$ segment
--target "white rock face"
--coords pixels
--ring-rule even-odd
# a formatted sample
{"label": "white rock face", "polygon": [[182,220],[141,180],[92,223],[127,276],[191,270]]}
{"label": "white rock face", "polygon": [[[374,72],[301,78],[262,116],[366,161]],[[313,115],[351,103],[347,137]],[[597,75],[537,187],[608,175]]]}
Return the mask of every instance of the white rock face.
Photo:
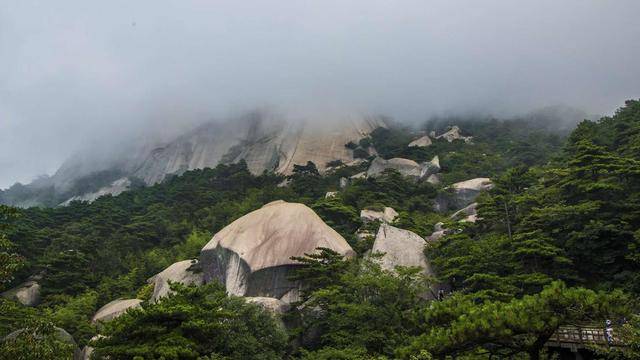
{"label": "white rock face", "polygon": [[290,257],[300,257],[307,253],[315,253],[318,247],[327,247],[347,257],[356,255],[343,237],[323,222],[315,212],[303,204],[289,203],[279,200],[268,204],[238,219],[217,233],[202,250],[200,258],[205,283],[216,279],[225,284],[228,293],[240,296],[259,297],[272,297],[288,302],[297,300],[300,284],[292,283],[288,278],[290,270],[300,265]]}
{"label": "white rock face", "polygon": [[408,144],[408,147],[426,147],[432,144],[432,142],[429,136],[425,135],[413,141]]}
{"label": "white rock face", "polygon": [[360,212],[360,217],[363,222],[367,223],[375,221],[378,221],[386,223],[392,223],[399,214],[391,207],[385,207],[383,211],[378,211],[365,209]]}
{"label": "white rock face", "polygon": [[40,293],[41,287],[36,280],[30,280],[23,283],[12,289],[3,292],[0,296],[17,301],[23,305],[28,306],[37,306],[40,302]]}
{"label": "white rock face", "polygon": [[190,268],[198,263],[198,260],[184,260],[173,264],[168,267],[148,280],[148,282],[154,284],[154,292],[150,300],[151,302],[155,302],[159,299],[171,293],[170,285],[169,282],[174,282],[186,285],[203,285],[203,277],[202,272],[196,272],[190,271]]}
{"label": "white rock face", "polygon": [[414,267],[419,267],[423,269],[425,275],[433,275],[433,271],[424,254],[425,240],[418,235],[410,231],[397,228],[387,224],[382,224],[379,229],[372,249],[372,253],[380,252],[385,254],[381,259],[381,265],[383,269],[392,270],[397,266]]}
{"label": "white rock face", "polygon": [[380,126],[386,126],[382,119],[373,117],[348,117],[340,119],[321,119],[305,122],[283,120],[272,114],[256,114],[246,119],[236,119],[228,123],[218,124],[207,124],[163,146],[155,148],[136,169],[135,176],[144,179],[146,183],[151,184],[161,181],[167,174],[180,173],[189,170],[215,166],[220,163],[234,163],[244,159],[252,173],[259,174],[267,170],[289,175],[296,164],[306,164],[308,160],[314,162],[320,172],[324,171],[327,163],[333,160],[341,160],[344,164],[354,160],[352,150],[346,148],[345,144],[351,141],[356,142]]}
{"label": "white rock face", "polygon": [[256,304],[275,315],[281,315],[285,313],[290,309],[290,305],[279,299],[267,297],[245,297],[247,302]]}
{"label": "white rock face", "polygon": [[341,177],[339,182],[339,186],[341,190],[342,189],[346,188],[349,184],[349,180],[347,178],[343,177]]}
{"label": "white rock face", "polygon": [[128,310],[134,308],[138,308],[143,301],[139,299],[118,299],[108,303],[99,309],[95,314],[92,319],[92,323],[107,322],[123,314]]}

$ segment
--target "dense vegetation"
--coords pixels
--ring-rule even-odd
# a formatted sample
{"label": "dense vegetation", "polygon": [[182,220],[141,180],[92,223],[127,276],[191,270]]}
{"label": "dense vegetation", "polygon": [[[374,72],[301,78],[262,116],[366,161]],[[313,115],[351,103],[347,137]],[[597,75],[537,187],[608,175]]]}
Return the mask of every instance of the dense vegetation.
{"label": "dense vegetation", "polygon": [[[637,297],[640,293],[640,101],[630,101],[612,117],[582,123],[567,137],[521,121],[456,122],[473,140],[473,144],[436,140],[427,148],[406,147],[418,134],[402,127],[375,130],[371,138],[350,146],[366,149],[371,143],[382,156],[426,161],[438,154],[443,168],[444,185],[411,182],[392,170],[377,178],[355,180],[335,197],[325,198],[325,192],[338,190],[339,179],[365,170],[367,163],[351,168],[334,162],[332,171],[321,176],[313,163],[297,167],[289,178],[273,174],[251,175],[243,163],[187,172],[157,185],[101,198],[91,204],[76,202],[65,207],[18,209],[0,206],[0,288],[9,288],[35,274],[42,274],[42,305],[30,309],[0,298],[0,337],[22,328],[26,329],[13,340],[0,344],[0,358],[29,350],[43,359],[69,357],[71,350],[55,337],[53,324],[68,331],[81,346],[91,343],[99,354],[115,359],[141,358],[192,359],[274,359],[283,358],[330,359],[429,358],[449,355],[477,358],[496,356],[536,359],[545,355],[543,344],[560,325],[572,323],[602,323],[604,319],[631,319],[620,331],[631,346],[626,350],[596,349],[600,357],[634,358],[640,350]],[[108,338],[89,341],[98,331],[89,320],[99,307],[116,298],[149,298],[147,279],[175,261],[196,257],[211,235],[237,218],[275,199],[305,203],[314,209],[324,221],[343,235],[360,255],[371,248],[370,240],[357,240],[354,234],[362,225],[359,210],[391,206],[401,214],[394,225],[427,237],[439,220],[455,231],[424,249],[440,279],[423,278],[414,268],[399,268],[395,273],[381,269],[374,256],[345,259],[326,248],[319,254],[297,259],[303,264],[294,277],[308,284],[301,303],[284,316],[287,334],[279,320],[239,298],[227,297],[219,284],[196,287],[175,286],[176,294],[123,315],[99,331]],[[494,189],[478,198],[480,221],[460,224],[433,210],[432,202],[448,183],[480,176],[494,178]],[[435,280],[449,284],[452,292],[441,301],[425,301],[422,295]],[[422,129],[443,131],[441,123],[431,122]]]}

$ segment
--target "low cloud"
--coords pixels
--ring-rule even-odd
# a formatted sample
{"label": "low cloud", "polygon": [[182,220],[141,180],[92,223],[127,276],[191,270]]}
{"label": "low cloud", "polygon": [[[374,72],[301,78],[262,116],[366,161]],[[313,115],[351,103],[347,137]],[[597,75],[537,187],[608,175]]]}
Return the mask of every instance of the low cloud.
{"label": "low cloud", "polygon": [[640,48],[636,44],[640,34],[637,18],[640,2],[583,0],[551,1],[352,1],[270,1],[248,2],[226,1],[111,1],[105,2],[8,0],[0,10],[0,189],[16,181],[29,182],[36,174],[51,173],[71,154],[86,148],[110,147],[122,138],[142,134],[166,135],[205,120],[226,117],[255,107],[272,106],[317,118],[332,112],[384,113],[403,121],[421,121],[435,114],[479,112],[507,116],[554,104],[567,104],[591,113],[609,113],[628,98],[640,97]]}

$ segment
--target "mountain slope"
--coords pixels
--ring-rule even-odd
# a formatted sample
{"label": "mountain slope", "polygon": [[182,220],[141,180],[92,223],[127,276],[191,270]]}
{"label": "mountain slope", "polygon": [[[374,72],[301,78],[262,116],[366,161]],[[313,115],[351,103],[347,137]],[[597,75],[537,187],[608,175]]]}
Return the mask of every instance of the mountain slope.
{"label": "mountain slope", "polygon": [[140,142],[127,144],[121,150],[111,149],[112,154],[85,155],[79,154],[66,161],[51,178],[46,177],[27,185],[18,184],[0,193],[0,203],[20,207],[39,206],[54,206],[76,200],[93,200],[99,196],[123,191],[123,184],[150,185],[163,181],[168,175],[179,175],[189,170],[211,168],[219,164],[230,164],[244,160],[253,174],[271,171],[289,175],[295,166],[312,160],[322,172],[329,161],[337,160],[348,162],[354,159],[353,150],[346,148],[345,144],[358,141],[377,128],[387,126],[382,118],[359,116],[336,119],[325,119],[318,125],[313,122],[286,120],[267,112],[256,112],[228,121],[206,123],[167,142],[158,144]]}

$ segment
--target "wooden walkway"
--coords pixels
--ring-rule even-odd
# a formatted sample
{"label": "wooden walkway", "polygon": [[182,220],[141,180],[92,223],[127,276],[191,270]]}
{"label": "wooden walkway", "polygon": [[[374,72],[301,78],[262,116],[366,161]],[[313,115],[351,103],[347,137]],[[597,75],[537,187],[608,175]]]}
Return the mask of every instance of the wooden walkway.
{"label": "wooden walkway", "polygon": [[613,330],[611,342],[608,342],[605,333],[605,329],[589,326],[561,326],[548,341],[545,345],[546,347],[557,348],[564,348],[569,349],[573,352],[576,352],[580,349],[584,349],[590,346],[614,346],[618,347],[625,346],[617,336]]}

